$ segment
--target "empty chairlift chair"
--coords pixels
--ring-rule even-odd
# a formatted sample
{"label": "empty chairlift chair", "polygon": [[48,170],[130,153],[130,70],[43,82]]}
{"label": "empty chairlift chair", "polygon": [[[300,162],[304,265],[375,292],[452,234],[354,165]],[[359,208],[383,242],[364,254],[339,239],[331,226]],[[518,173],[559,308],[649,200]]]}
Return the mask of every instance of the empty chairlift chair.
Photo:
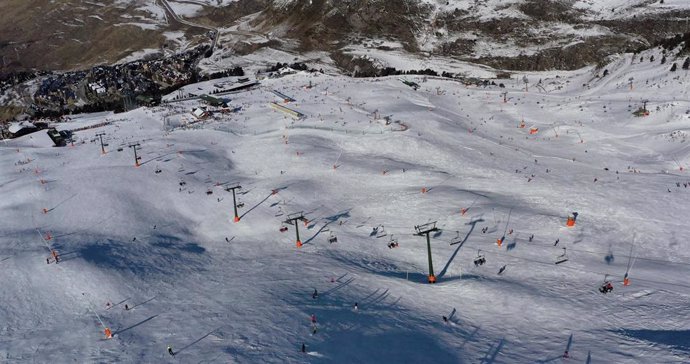
{"label": "empty chairlift chair", "polygon": [[613,286],[610,280],[608,280],[608,275],[605,275],[605,277],[604,281],[599,288],[599,291],[604,294],[606,294],[612,291],[613,290]]}
{"label": "empty chairlift chair", "polygon": [[331,232],[329,238],[328,237],[328,242],[332,244],[332,243],[336,243],[338,240],[336,235]]}
{"label": "empty chairlift chair", "polygon": [[567,252],[566,247],[563,247],[563,254],[560,255],[556,257],[555,265],[556,264],[560,264],[565,262],[568,261]]}

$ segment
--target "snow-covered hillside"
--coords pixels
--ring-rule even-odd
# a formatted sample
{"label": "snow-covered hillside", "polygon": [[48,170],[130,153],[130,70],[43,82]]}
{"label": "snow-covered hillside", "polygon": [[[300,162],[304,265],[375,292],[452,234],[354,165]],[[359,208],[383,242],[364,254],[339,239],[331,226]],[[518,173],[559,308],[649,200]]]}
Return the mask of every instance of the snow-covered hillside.
{"label": "snow-covered hillside", "polygon": [[[43,132],[0,143],[0,362],[245,363],[253,362],[424,363],[524,363],[560,361],[566,350],[572,362],[633,363],[687,362],[690,354],[689,255],[687,247],[690,150],[686,141],[690,126],[687,70],[670,73],[666,65],[623,56],[602,70],[585,69],[571,74],[529,74],[485,88],[467,87],[455,81],[407,76],[403,79],[420,85],[417,91],[395,78],[361,79],[303,73],[263,81],[258,89],[227,95],[240,110],[194,123],[190,110],[200,102],[188,101],[121,114],[80,116],[58,128],[69,129],[111,121],[107,126],[77,132],[75,145],[56,149]],[[427,247],[423,237],[415,236],[415,226],[435,221],[440,230],[430,235],[436,285],[428,283]],[[308,221],[298,223],[302,248],[296,247],[295,226],[281,223],[300,211]],[[225,189],[239,184],[240,222],[233,222],[232,194]],[[307,115],[298,121],[269,106],[272,101]],[[199,93],[212,90],[216,81],[187,87]],[[606,295],[598,290],[606,278],[612,282],[614,290]],[[631,115],[647,99],[648,117]],[[271,91],[275,89],[297,101],[286,104]],[[566,218],[575,211],[579,213],[574,227],[566,227]],[[102,154],[96,133],[105,133],[106,154]],[[60,255],[59,264],[45,262],[53,249]],[[142,166],[134,167],[134,143]],[[176,354],[173,358],[165,350],[169,344]],[[105,340],[106,326],[115,337]],[[472,263],[481,254],[486,264]],[[316,334],[309,319],[316,315]],[[626,271],[631,285],[622,285]]]}

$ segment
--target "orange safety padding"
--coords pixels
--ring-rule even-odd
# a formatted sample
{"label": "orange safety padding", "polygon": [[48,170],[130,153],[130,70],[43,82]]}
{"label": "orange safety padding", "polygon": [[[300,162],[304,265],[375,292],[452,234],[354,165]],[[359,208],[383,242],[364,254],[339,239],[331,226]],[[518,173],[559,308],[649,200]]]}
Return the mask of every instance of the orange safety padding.
{"label": "orange safety padding", "polygon": [[573,227],[575,225],[575,221],[572,217],[568,217],[567,219],[566,226],[571,227]]}
{"label": "orange safety padding", "polygon": [[296,246],[297,248],[301,248],[303,244],[300,240],[297,240],[296,242]]}
{"label": "orange safety padding", "polygon": [[436,283],[436,277],[433,275],[429,275],[428,278],[429,283]]}

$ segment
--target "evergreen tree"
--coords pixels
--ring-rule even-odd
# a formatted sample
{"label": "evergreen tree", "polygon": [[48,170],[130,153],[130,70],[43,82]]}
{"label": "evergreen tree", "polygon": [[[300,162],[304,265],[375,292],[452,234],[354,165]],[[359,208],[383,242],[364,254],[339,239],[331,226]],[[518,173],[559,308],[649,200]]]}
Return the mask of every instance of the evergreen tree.
{"label": "evergreen tree", "polygon": [[682,66],[682,69],[687,70],[690,68],[690,57],[687,57],[684,62]]}
{"label": "evergreen tree", "polygon": [[665,64],[666,62],[666,56],[663,56],[661,60],[661,64]]}
{"label": "evergreen tree", "polygon": [[650,62],[654,62],[654,58],[655,59],[653,55],[650,57]]}
{"label": "evergreen tree", "polygon": [[673,63],[673,64],[670,70],[671,72],[675,72],[677,70],[677,66],[676,63]]}

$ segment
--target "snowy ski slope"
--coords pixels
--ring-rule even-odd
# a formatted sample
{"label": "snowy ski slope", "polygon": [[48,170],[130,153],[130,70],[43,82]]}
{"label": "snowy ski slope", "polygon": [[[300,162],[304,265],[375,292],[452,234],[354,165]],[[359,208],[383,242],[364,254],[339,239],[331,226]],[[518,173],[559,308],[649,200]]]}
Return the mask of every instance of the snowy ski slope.
{"label": "snowy ski slope", "polygon": [[[687,248],[690,178],[688,72],[625,56],[609,64],[607,77],[594,78],[599,71],[587,69],[558,78],[555,74],[528,74],[528,92],[521,82],[505,82],[506,88],[465,86],[455,81],[405,76],[421,86],[416,92],[396,78],[361,79],[301,73],[263,82],[258,89],[230,95],[232,107],[242,106],[242,111],[183,126],[196,100],[116,114],[81,115],[61,129],[114,121],[108,126],[77,132],[74,146],[54,148],[44,132],[0,143],[0,362],[159,363],[290,363],[313,362],[360,363],[533,363],[537,362],[678,363],[690,361],[690,255]],[[414,226],[433,221],[442,229],[431,238],[436,285],[429,285],[425,239],[414,235]],[[303,247],[296,248],[294,226],[281,233],[281,223],[293,212],[303,212],[309,221],[299,224]],[[239,183],[240,222],[233,223],[232,195],[224,189]],[[272,101],[308,115],[299,121],[269,107]],[[608,273],[615,290],[605,295],[597,291]],[[141,167],[135,167],[131,144],[140,143]],[[631,115],[647,98],[649,117]],[[45,264],[52,248],[60,254],[60,263]],[[96,133],[105,133],[106,154],[101,155]],[[579,212],[575,227],[565,227],[568,214]],[[273,89],[298,100],[284,105]],[[313,334],[309,316],[316,314],[318,331]],[[487,258],[482,266],[472,264],[479,253]],[[555,265],[565,247],[568,261]],[[388,248],[392,236],[400,242],[397,248]],[[165,351],[168,345],[177,353],[173,358]],[[211,91],[211,82],[195,87]],[[621,284],[627,270],[631,284]],[[115,334],[105,340],[105,326]]]}

